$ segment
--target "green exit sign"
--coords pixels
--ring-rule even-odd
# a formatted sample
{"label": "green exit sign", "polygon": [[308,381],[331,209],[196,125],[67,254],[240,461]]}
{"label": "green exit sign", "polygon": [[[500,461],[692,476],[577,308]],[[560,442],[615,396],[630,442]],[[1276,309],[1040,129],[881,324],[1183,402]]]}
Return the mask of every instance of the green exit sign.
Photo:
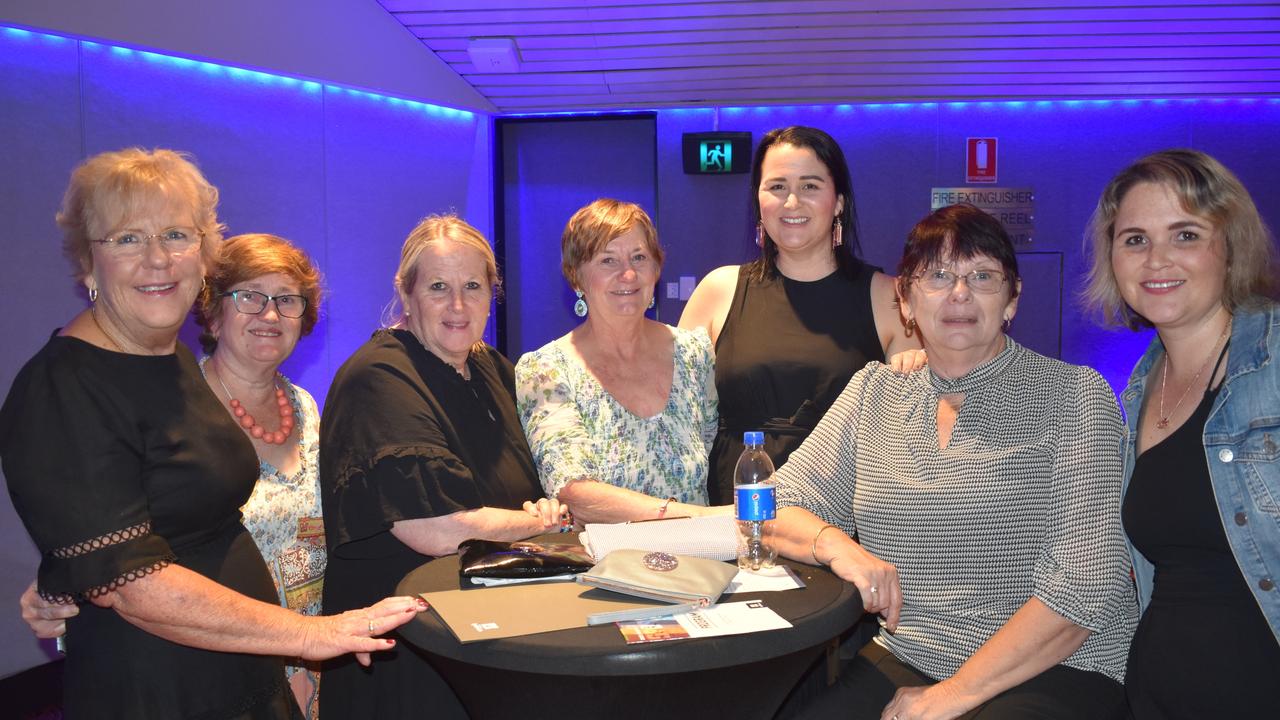
{"label": "green exit sign", "polygon": [[682,137],[682,156],[684,172],[688,174],[726,174],[745,173],[749,171],[752,139],[750,132],[704,132],[702,133],[685,133]]}

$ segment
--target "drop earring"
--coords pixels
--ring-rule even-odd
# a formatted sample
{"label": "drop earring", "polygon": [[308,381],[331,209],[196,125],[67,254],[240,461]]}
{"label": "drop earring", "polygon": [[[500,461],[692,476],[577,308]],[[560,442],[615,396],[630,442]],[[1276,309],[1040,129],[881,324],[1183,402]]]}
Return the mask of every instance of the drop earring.
{"label": "drop earring", "polygon": [[656,295],[651,297],[647,307],[649,309],[653,309],[656,304]]}
{"label": "drop earring", "polygon": [[834,222],[832,230],[832,248],[834,249],[838,248],[843,244],[842,231],[842,225],[841,220],[837,217]]}
{"label": "drop earring", "polygon": [[758,221],[755,230],[755,243],[757,247],[763,247],[763,243],[764,233],[762,223]]}
{"label": "drop earring", "polygon": [[588,313],[588,307],[581,290],[577,290],[576,293],[577,299],[573,307],[575,315],[579,317],[585,317]]}

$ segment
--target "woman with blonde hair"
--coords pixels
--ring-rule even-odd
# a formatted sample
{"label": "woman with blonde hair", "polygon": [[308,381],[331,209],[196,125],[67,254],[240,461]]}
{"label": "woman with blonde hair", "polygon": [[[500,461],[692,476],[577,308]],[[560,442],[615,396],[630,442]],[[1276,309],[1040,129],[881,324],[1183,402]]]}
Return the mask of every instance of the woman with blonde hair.
{"label": "woman with blonde hair", "polygon": [[1246,189],[1229,170],[1209,155],[1195,150],[1166,150],[1141,158],[1117,174],[1103,191],[1090,224],[1093,262],[1087,296],[1108,324],[1157,332],[1121,395],[1128,424],[1122,517],[1129,541],[1142,616],[1127,660],[1126,691],[1131,716],[1138,718],[1261,717],[1274,711],[1274,681],[1280,674],[1280,511],[1280,311],[1273,299],[1279,273],[1274,242]]}
{"label": "woman with blonde hair", "polygon": [[[535,467],[516,413],[512,364],[481,339],[499,283],[494,254],[480,232],[455,216],[431,216],[415,227],[403,245],[388,328],[380,329],[341,366],[330,389],[321,424],[320,470],[329,558],[323,601],[326,613],[359,606],[434,557],[452,554],[465,539],[519,540],[559,528],[565,508],[558,501],[542,498]],[[325,667],[321,685],[321,716],[348,719],[419,717],[429,710],[433,717],[462,717],[461,707],[424,657],[405,642],[393,652],[375,654],[369,670],[346,662]]]}
{"label": "woman with blonde hair", "polygon": [[395,641],[375,637],[409,620],[422,601],[393,597],[329,617],[307,617],[280,607],[273,581],[239,515],[260,474],[253,443],[206,383],[192,354],[177,339],[178,333],[219,254],[222,228],[216,217],[217,192],[188,159],[173,151],[132,149],[95,155],[74,171],[57,220],[65,232],[64,249],[92,304],[57,332],[19,373],[0,412],[0,455],[13,504],[42,554],[37,589],[46,602],[79,605],[79,612],[66,620],[67,656],[64,674],[64,708],[68,718],[296,718],[280,656],[315,660],[391,647]]}

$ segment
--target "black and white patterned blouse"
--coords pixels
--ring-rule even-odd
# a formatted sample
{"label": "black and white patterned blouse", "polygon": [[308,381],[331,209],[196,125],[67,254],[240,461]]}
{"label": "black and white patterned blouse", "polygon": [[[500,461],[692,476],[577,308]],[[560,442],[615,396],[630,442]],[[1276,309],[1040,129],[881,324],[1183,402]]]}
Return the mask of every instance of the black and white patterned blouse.
{"label": "black and white patterned blouse", "polygon": [[[1095,370],[1046,358],[1007,339],[1006,350],[961,378],[948,381],[925,369],[903,376],[874,361],[856,375],[810,436],[777,473],[779,506],[801,506],[858,539],[867,550],[898,568],[904,601],[899,627],[892,635],[883,629],[877,640],[901,660],[938,680],[949,677],[1033,595],[1065,618],[1093,632],[1064,664],[1121,680],[1137,614],[1119,514],[1124,432],[1114,394]],[[948,446],[939,450],[936,426],[939,395],[965,394]]]}

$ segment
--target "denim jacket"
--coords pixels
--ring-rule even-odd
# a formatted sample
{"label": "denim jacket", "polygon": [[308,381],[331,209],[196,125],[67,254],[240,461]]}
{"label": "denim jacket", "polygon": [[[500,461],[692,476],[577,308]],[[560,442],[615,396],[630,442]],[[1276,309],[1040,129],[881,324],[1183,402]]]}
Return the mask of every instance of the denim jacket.
{"label": "denim jacket", "polygon": [[[1278,641],[1280,637],[1280,531],[1280,306],[1271,303],[1258,310],[1236,310],[1226,371],[1220,391],[1213,404],[1204,429],[1203,444],[1220,518],[1239,568]],[[1163,347],[1157,335],[1137,365],[1121,398],[1128,428],[1124,482],[1126,489],[1135,464],[1137,428],[1148,373],[1163,355]],[[1130,545],[1140,605],[1144,613],[1151,599],[1154,566]]]}

